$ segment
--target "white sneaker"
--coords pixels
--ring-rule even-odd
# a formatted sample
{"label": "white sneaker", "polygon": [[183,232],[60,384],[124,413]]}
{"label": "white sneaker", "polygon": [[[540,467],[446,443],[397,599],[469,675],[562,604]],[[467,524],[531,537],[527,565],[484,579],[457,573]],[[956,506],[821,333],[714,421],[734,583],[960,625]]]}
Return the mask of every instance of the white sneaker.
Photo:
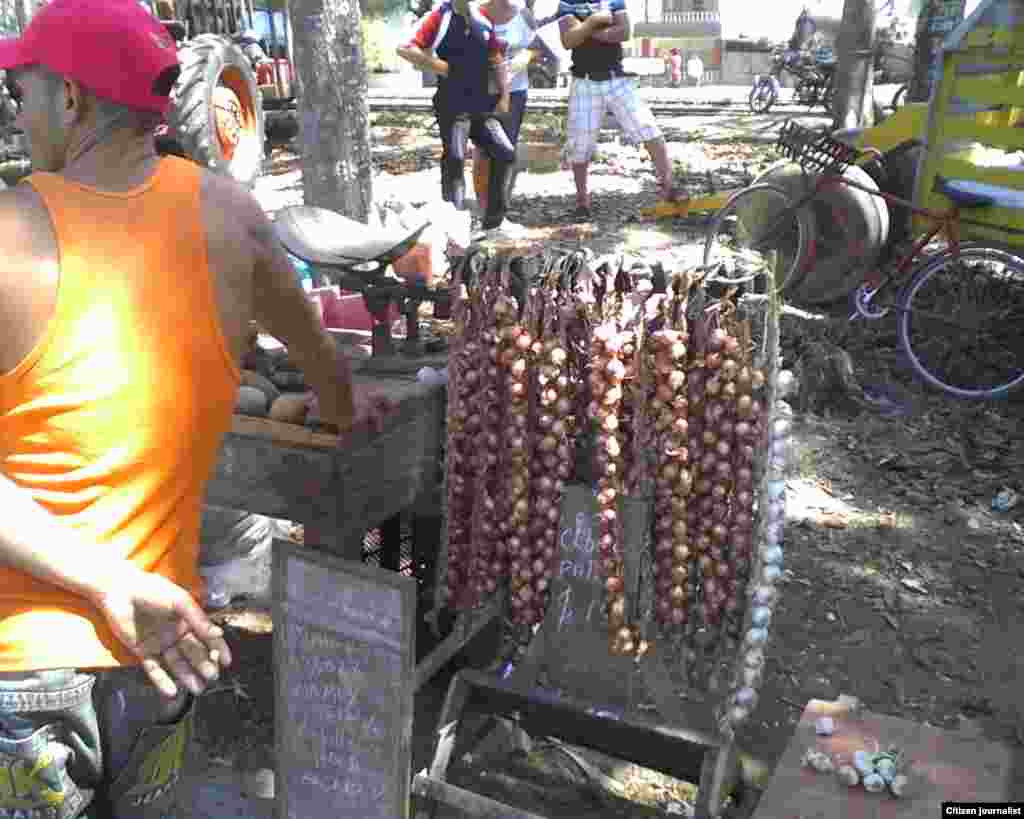
{"label": "white sneaker", "polygon": [[483,234],[486,238],[493,239],[498,239],[502,238],[513,239],[522,238],[528,233],[529,229],[517,223],[505,219],[499,226],[484,230]]}

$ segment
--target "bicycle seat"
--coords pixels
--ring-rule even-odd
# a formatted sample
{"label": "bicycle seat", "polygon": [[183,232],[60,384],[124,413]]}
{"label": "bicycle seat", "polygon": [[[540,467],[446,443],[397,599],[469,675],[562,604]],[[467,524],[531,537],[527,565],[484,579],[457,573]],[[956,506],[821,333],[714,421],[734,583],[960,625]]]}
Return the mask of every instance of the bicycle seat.
{"label": "bicycle seat", "polygon": [[935,191],[948,197],[958,206],[964,208],[974,208],[994,206],[1009,209],[1024,209],[1024,190],[1000,186],[971,180],[936,177]]}
{"label": "bicycle seat", "polygon": [[275,230],[282,243],[290,253],[312,264],[350,266],[370,262],[386,264],[408,253],[430,222],[425,222],[414,230],[372,227],[350,219],[328,209],[300,205],[281,209],[275,220]]}

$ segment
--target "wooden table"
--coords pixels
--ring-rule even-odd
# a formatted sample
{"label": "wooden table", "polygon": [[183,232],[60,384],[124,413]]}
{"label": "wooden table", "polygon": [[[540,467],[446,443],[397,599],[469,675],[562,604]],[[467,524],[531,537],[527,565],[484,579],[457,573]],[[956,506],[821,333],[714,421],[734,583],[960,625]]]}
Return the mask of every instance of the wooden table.
{"label": "wooden table", "polygon": [[420,385],[412,375],[383,376],[356,375],[356,382],[368,383],[389,395],[398,407],[381,435],[355,434],[342,448],[336,436],[314,432],[304,427],[258,418],[236,416],[224,443],[215,473],[209,484],[205,502],[302,523],[305,528],[306,543],[348,560],[360,560],[365,533],[412,507],[425,516],[440,516],[440,457],[446,392],[443,387]]}
{"label": "wooden table", "polygon": [[[377,363],[375,374],[365,372],[372,368],[364,361],[354,379],[383,391],[398,405],[381,435],[355,434],[341,447],[336,436],[313,432],[309,428],[258,418],[236,416],[224,442],[214,476],[209,483],[205,502],[302,523],[306,544],[348,560],[361,561],[366,531],[377,528],[384,530],[383,539],[397,538],[386,530],[394,526],[401,512],[412,513],[414,543],[420,540],[430,572],[442,537],[441,454],[446,398],[445,387],[420,384],[409,366],[389,368],[387,361]],[[499,605],[459,614],[450,633],[417,664],[415,688],[422,686],[501,611]],[[432,361],[429,366],[444,366],[444,362]],[[382,561],[383,568],[399,569]],[[427,534],[420,539],[417,528]]]}
{"label": "wooden table", "polygon": [[[999,802],[1008,799],[1014,760],[1009,748],[968,732],[955,732],[857,709],[854,699],[842,697],[836,702],[810,700],[804,711],[793,738],[779,762],[769,785],[757,806],[753,819],[837,819],[842,816],[860,819],[934,819],[940,816],[942,802]],[[800,762],[806,748],[817,748],[846,763],[856,750],[885,750],[891,744],[903,749],[907,757],[910,785],[906,798],[896,799],[887,793],[869,793],[861,787],[847,788],[833,775],[818,773]],[[823,716],[831,716],[836,726],[831,737],[815,737],[814,721]]]}

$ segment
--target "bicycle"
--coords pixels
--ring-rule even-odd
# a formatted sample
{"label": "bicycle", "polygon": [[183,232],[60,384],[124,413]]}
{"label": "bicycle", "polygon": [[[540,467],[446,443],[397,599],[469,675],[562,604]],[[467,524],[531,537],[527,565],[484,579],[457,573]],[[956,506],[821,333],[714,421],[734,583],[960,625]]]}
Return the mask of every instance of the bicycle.
{"label": "bicycle", "polygon": [[835,61],[822,61],[810,56],[789,49],[773,53],[772,66],[768,74],[755,76],[748,98],[748,107],[752,113],[761,114],[767,113],[778,100],[781,88],[780,79],[784,72],[792,75],[797,81],[793,96],[794,101],[812,107],[820,105],[829,110],[835,88]]}
{"label": "bicycle", "polygon": [[[783,260],[780,285],[784,293],[812,271],[814,251],[813,226],[798,216],[806,203],[830,185],[849,184],[924,218],[931,226],[905,251],[894,248],[886,266],[869,272],[853,295],[852,319],[878,320],[896,310],[899,346],[917,375],[931,386],[962,399],[1001,398],[1024,383],[1024,259],[1014,247],[995,241],[961,241],[961,225],[992,226],[963,216],[962,211],[994,206],[1024,208],[1024,194],[967,180],[939,178],[935,188],[953,202],[945,212],[924,208],[893,194],[866,187],[842,176],[848,165],[882,159],[876,148],[859,150],[824,134],[788,121],[779,134],[778,149],[818,178],[797,201],[770,185],[754,185],[736,193],[712,219],[705,239],[704,266],[719,266],[718,277],[741,284],[751,280],[751,266],[727,270],[727,263],[714,258],[716,249],[725,258],[736,251],[721,252],[723,232],[727,241],[742,240],[741,257],[775,251]],[[945,239],[946,247],[936,252],[924,252],[937,239]],[[958,357],[952,349],[959,341],[965,344]],[[878,307],[895,290],[895,298]]]}

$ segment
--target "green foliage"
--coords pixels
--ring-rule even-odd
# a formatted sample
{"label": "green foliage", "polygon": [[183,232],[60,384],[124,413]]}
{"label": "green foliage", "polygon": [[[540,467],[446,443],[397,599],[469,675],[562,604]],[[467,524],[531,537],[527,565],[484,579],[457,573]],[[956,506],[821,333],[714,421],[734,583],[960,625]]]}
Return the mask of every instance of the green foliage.
{"label": "green foliage", "polygon": [[377,73],[398,70],[400,58],[395,54],[395,49],[404,40],[401,25],[393,18],[367,17],[361,19],[364,59],[368,71]]}

